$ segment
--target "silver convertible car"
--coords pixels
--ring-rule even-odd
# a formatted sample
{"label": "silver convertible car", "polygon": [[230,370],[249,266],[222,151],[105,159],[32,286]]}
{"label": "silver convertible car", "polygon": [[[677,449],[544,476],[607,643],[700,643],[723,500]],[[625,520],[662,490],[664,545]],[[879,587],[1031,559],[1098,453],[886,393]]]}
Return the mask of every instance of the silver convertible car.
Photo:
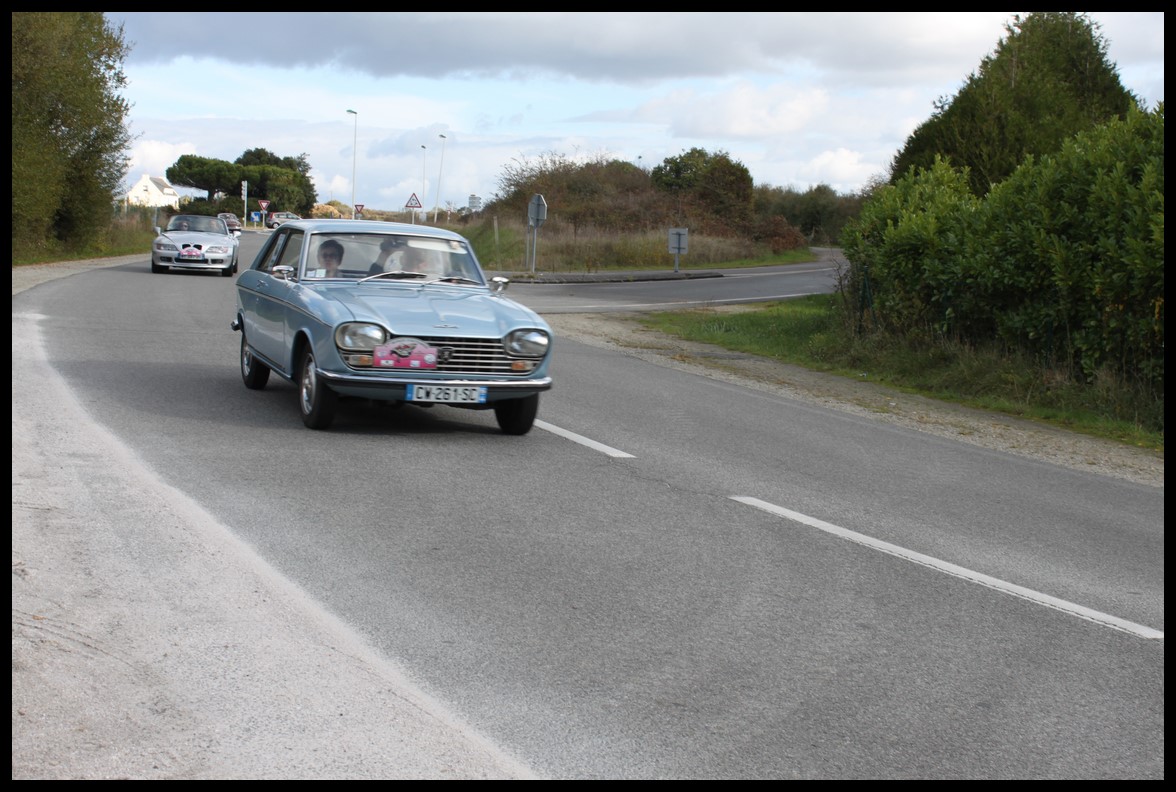
{"label": "silver convertible car", "polygon": [[238,270],[238,260],[239,240],[229,229],[224,220],[218,217],[182,214],[171,217],[165,229],[155,228],[156,238],[153,242],[151,254],[151,272],[161,273],[173,268],[177,269],[207,271],[219,271],[222,276],[229,277]]}
{"label": "silver convertible car", "polygon": [[540,393],[551,388],[552,333],[541,316],[505,296],[506,278],[487,280],[468,241],[456,233],[417,225],[355,220],[294,220],[280,225],[252,263],[237,279],[237,313],[231,328],[241,332],[240,371],[247,389],[264,389],[272,372],[296,386],[304,425],[323,430],[333,422],[341,398],[354,397],[394,403],[494,411],[500,430],[516,436],[530,431],[537,413]]}

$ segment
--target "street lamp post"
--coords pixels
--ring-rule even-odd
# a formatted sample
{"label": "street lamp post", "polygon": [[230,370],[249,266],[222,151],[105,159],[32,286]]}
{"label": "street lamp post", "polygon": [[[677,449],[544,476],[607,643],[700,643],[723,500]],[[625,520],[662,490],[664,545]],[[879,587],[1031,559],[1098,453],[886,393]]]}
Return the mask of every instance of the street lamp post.
{"label": "street lamp post", "polygon": [[348,108],[347,113],[355,116],[354,120],[353,143],[353,168],[351,206],[352,204],[352,220],[356,219],[355,200],[355,191],[357,143],[358,112]]}
{"label": "street lamp post", "polygon": [[439,137],[442,141],[442,145],[440,162],[438,176],[438,182],[436,190],[436,196],[433,222],[436,226],[439,208],[441,180],[443,167],[446,137],[444,134],[439,134]]}
{"label": "street lamp post", "polygon": [[[421,145],[422,153],[422,185],[421,196],[423,199],[426,195],[426,177],[425,173],[427,148],[424,144]],[[415,218],[415,207],[413,210]],[[424,217],[427,219],[427,212]]]}

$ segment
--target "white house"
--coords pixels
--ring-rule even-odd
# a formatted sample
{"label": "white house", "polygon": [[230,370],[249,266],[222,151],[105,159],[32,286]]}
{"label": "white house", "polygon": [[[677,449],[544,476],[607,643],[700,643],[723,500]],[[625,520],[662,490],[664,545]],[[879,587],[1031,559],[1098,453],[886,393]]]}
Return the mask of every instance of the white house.
{"label": "white house", "polygon": [[144,174],[129,190],[126,196],[127,204],[151,207],[159,207],[168,206],[179,209],[180,195],[164,177],[154,177]]}

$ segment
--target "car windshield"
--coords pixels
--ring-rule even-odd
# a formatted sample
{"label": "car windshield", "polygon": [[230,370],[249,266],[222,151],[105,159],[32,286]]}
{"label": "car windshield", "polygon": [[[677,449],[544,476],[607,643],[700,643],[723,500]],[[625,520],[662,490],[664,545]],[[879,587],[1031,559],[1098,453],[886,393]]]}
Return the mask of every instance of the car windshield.
{"label": "car windshield", "polygon": [[455,240],[437,239],[389,233],[321,233],[312,235],[302,276],[306,280],[345,280],[371,282],[404,281],[432,283],[441,282],[463,285],[484,285],[485,281],[474,256],[465,243]]}
{"label": "car windshield", "polygon": [[221,219],[203,216],[188,216],[182,215],[171,218],[167,226],[167,231],[185,231],[220,234],[225,234],[225,225]]}

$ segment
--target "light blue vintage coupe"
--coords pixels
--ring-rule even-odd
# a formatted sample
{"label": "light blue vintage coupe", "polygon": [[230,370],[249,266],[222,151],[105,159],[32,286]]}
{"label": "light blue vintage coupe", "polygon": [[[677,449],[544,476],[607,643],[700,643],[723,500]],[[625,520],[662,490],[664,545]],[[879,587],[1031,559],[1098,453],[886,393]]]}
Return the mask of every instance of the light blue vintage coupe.
{"label": "light blue vintage coupe", "polygon": [[296,386],[304,424],[313,429],[325,429],[333,422],[341,397],[355,397],[402,404],[443,405],[467,409],[492,409],[502,432],[521,436],[531,429],[537,413],[540,393],[551,388],[552,333],[541,316],[505,296],[506,279],[487,280],[468,241],[456,233],[419,225],[347,220],[296,220],[282,224],[236,281],[237,313],[231,328],[241,332],[240,370],[246,388],[264,389],[271,371]]}

